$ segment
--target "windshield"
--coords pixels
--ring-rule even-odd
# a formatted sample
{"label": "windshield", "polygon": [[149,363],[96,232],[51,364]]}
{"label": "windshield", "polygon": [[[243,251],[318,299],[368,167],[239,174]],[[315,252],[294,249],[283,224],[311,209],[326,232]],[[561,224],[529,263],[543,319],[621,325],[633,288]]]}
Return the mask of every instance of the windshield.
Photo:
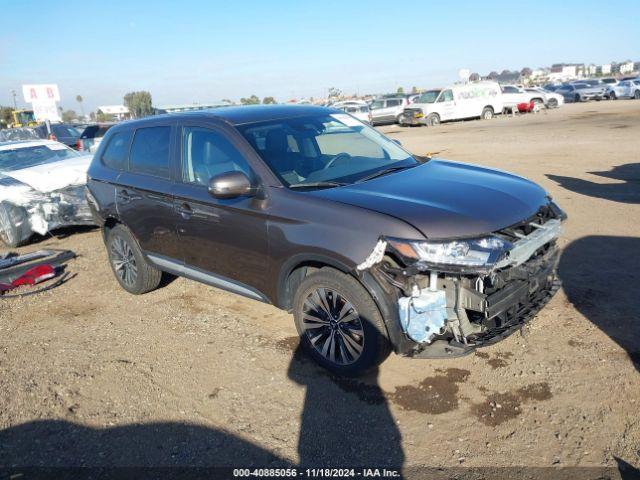
{"label": "windshield", "polygon": [[440,90],[433,90],[425,92],[419,96],[415,102],[416,103],[435,103],[436,99],[440,93],[442,91]]}
{"label": "windshield", "polygon": [[[375,130],[346,114],[332,114],[306,117],[284,119],[239,127],[241,132],[269,167],[286,186],[306,184],[313,188],[335,186],[327,183],[344,184],[356,182],[377,172],[393,167],[408,167],[417,165],[418,161],[398,145]],[[324,183],[326,185],[310,185]]]}
{"label": "windshield", "polygon": [[45,145],[38,145],[26,147],[17,145],[13,148],[8,149],[2,148],[0,151],[0,171],[12,171],[44,164],[55,162],[69,158],[81,156],[77,152],[61,144],[49,144]]}

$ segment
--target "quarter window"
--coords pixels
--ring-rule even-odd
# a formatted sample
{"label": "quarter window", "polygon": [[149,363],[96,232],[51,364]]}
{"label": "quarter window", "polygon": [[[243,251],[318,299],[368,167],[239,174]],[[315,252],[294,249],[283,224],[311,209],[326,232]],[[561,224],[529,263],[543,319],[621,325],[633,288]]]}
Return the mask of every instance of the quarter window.
{"label": "quarter window", "polygon": [[169,178],[170,137],[171,127],[167,126],[140,128],[136,130],[131,148],[130,159],[130,168],[133,172],[146,174],[163,178]]}
{"label": "quarter window", "polygon": [[248,175],[250,170],[244,157],[233,145],[230,141],[221,134],[209,129],[198,127],[184,127],[183,132],[183,180],[188,183],[192,183],[206,186],[211,178],[216,175],[232,171],[242,171]]}
{"label": "quarter window", "polygon": [[130,130],[125,132],[119,132],[113,135],[106,148],[102,156],[102,161],[104,165],[115,170],[124,170],[126,163],[131,136]]}

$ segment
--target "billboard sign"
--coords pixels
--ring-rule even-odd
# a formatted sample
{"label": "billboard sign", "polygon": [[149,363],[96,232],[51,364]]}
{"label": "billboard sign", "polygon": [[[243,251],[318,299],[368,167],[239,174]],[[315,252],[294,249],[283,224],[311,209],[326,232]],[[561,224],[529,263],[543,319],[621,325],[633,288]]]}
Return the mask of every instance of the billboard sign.
{"label": "billboard sign", "polygon": [[60,115],[57,106],[56,102],[60,101],[59,87],[55,84],[30,84],[22,86],[23,94],[25,102],[32,104],[35,118],[38,122],[47,120],[57,122],[61,121]]}
{"label": "billboard sign", "polygon": [[60,96],[57,84],[33,84],[29,85],[23,85],[22,87],[24,98],[26,103],[43,102],[55,102],[60,101]]}

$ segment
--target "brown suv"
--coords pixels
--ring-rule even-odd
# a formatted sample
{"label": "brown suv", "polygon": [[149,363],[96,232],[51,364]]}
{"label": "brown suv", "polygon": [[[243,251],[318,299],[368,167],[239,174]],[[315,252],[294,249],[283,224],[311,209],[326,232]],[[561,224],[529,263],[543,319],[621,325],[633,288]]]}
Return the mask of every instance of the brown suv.
{"label": "brown suv", "polygon": [[555,272],[557,253],[556,243],[564,213],[537,184],[511,174],[465,164],[413,156],[395,142],[340,110],[309,106],[255,106],[152,117],[119,124],[108,131],[89,168],[88,199],[97,221],[102,225],[110,262],[118,282],[128,291],[138,295],[158,287],[163,272],[183,276],[292,311],[303,346],[322,365],[341,374],[355,374],[382,361],[391,351],[408,356],[428,358],[460,355],[508,335],[530,318],[559,287]]}

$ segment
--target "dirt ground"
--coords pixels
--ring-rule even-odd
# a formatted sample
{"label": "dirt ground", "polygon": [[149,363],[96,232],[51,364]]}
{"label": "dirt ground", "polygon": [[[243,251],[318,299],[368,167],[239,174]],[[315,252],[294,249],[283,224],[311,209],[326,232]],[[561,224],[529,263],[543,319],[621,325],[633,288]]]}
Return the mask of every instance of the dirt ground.
{"label": "dirt ground", "polygon": [[0,299],[0,465],[276,465],[289,462],[302,465],[507,466],[640,466],[640,100],[573,104],[539,114],[420,128],[381,127],[411,151],[509,170],[541,183],[568,213],[559,272],[565,286],[523,331],[467,357],[445,360],[414,360],[392,356],[377,371],[362,379],[339,379],[326,374],[298,353],[292,317],[276,308],[180,278],[152,293],[137,297],[120,290],[109,268],[99,230],[72,229],[19,250],[27,251],[46,246],[74,249],[80,256],[68,265],[75,278],[53,291],[19,299]]}

